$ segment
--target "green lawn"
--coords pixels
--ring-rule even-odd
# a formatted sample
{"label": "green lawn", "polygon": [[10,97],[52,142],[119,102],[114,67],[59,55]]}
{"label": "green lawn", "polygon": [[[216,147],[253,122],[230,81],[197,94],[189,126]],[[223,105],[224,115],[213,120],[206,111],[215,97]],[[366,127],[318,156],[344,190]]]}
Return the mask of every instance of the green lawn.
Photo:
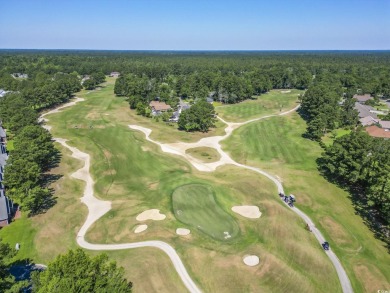
{"label": "green lawn", "polygon": [[239,129],[229,138],[223,142],[223,148],[229,152],[235,160],[253,166],[257,166],[275,175],[279,176],[283,183],[287,193],[293,193],[297,198],[297,206],[310,216],[323,233],[343,264],[350,278],[356,292],[375,292],[381,288],[390,288],[390,256],[387,252],[383,243],[376,239],[355,211],[347,193],[324,179],[319,173],[317,169],[316,159],[320,156],[322,150],[317,143],[303,138],[302,135],[305,131],[306,125],[297,113],[283,117],[275,117],[265,120],[249,124]]}
{"label": "green lawn", "polygon": [[336,129],[329,133],[328,133],[323,137],[322,138],[322,142],[327,146],[329,146],[333,144],[333,142],[335,139],[347,134],[348,134],[352,131],[350,130],[339,128],[340,129]]}
{"label": "green lawn", "polygon": [[212,237],[221,241],[224,241],[232,239],[238,235],[240,230],[234,218],[221,208],[215,200],[212,188],[209,186],[197,184],[182,185],[174,190],[172,197],[173,210],[176,218],[180,221]]}
{"label": "green lawn", "polygon": [[[105,87],[89,93],[83,91],[77,96],[84,97],[85,101],[47,117],[54,137],[68,138],[68,143],[91,155],[91,170],[95,185],[96,197],[112,201],[112,210],[101,218],[87,233],[87,239],[94,243],[122,243],[149,240],[162,240],[172,245],[177,251],[190,274],[203,292],[286,292],[287,288],[293,292],[341,292],[335,270],[314,237],[306,230],[303,221],[278,200],[276,187],[270,181],[256,173],[233,166],[224,166],[211,173],[197,171],[180,157],[162,153],[159,147],[147,141],[142,133],[130,130],[127,124],[136,124],[154,129],[153,139],[169,141],[193,141],[211,134],[219,134],[222,128],[218,128],[207,134],[200,133],[192,134],[177,131],[174,127],[135,115],[129,108],[125,99],[113,96],[113,80],[109,79]],[[47,263],[57,255],[77,246],[75,237],[87,214],[87,209],[80,201],[83,186],[82,182],[71,178],[71,173],[81,167],[82,163],[70,157],[70,152],[60,147],[62,154],[61,165],[52,172],[64,175],[50,187],[56,190],[57,204],[45,214],[21,220],[14,232],[17,222],[0,231],[0,236],[13,246],[19,240],[27,249],[18,256],[29,257],[38,262]],[[188,237],[177,236],[175,229],[186,225],[176,219],[173,208],[172,195],[177,188],[191,184],[212,187],[215,202],[230,220],[236,222],[241,232],[228,241],[218,241],[195,228]],[[134,284],[135,292],[184,292],[183,288],[169,259],[158,250],[146,248],[126,251],[109,252],[110,256],[125,267],[126,275]],[[140,223],[135,218],[140,212],[156,207],[168,217],[162,221],[148,221],[148,230],[136,235],[133,228]],[[258,219],[245,219],[232,212],[231,207],[237,205],[257,205],[263,215]],[[253,268],[246,267],[241,260],[245,254],[257,254],[260,258],[260,264]],[[291,153],[291,161],[305,162],[305,154],[295,155]]]}
{"label": "green lawn", "polygon": [[256,118],[263,115],[276,114],[291,109],[297,105],[298,95],[303,93],[303,91],[293,89],[295,90],[271,90],[270,92],[263,94],[259,96],[254,100],[247,100],[237,104],[226,105],[222,106],[216,107],[216,111],[220,117],[227,121],[232,122],[242,122],[251,119]]}

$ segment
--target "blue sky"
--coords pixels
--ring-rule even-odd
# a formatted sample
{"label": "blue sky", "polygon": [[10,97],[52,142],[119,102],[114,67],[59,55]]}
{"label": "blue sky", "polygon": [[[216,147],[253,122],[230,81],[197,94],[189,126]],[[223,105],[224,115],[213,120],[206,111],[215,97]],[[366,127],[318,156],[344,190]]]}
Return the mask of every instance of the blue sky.
{"label": "blue sky", "polygon": [[128,50],[239,50],[325,50],[329,49],[346,50],[357,50],[361,49],[382,50],[390,49],[390,0],[270,0],[266,1],[194,0],[120,0],[104,1],[78,0],[41,0],[0,0],[0,48],[49,49],[105,49]]}

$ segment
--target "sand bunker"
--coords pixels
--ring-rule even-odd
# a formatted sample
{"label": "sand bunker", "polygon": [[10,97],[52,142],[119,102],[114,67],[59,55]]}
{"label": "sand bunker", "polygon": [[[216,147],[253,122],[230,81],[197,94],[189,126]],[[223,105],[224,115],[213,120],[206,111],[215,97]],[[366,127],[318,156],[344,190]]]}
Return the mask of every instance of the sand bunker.
{"label": "sand bunker", "polygon": [[146,230],[148,227],[146,224],[144,224],[136,226],[135,231],[134,229],[134,233],[140,233]]}
{"label": "sand bunker", "polygon": [[258,207],[256,206],[234,206],[233,208],[232,206],[232,211],[239,214],[244,217],[248,218],[252,218],[252,219],[256,218],[260,218],[261,214]]}
{"label": "sand bunker", "polygon": [[244,255],[243,262],[248,266],[255,266],[259,264],[259,257],[254,255],[246,255],[245,257]]}
{"label": "sand bunker", "polygon": [[149,209],[151,210],[147,210],[138,215],[136,218],[137,221],[156,220],[163,220],[167,217],[163,214],[160,214],[160,211],[157,209]]}
{"label": "sand bunker", "polygon": [[179,228],[177,229],[176,230],[176,234],[177,234],[181,236],[185,236],[190,234],[190,230],[185,228]]}
{"label": "sand bunker", "polygon": [[281,91],[281,93],[290,93],[292,91],[290,90],[284,90],[286,91]]}

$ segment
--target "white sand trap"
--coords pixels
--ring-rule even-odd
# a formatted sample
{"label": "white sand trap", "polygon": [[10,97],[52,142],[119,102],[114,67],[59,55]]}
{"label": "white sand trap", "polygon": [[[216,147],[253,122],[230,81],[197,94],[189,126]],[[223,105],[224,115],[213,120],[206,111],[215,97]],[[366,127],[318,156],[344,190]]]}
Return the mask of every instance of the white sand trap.
{"label": "white sand trap", "polygon": [[254,255],[246,255],[245,257],[244,255],[243,262],[248,266],[255,266],[259,264],[259,257]]}
{"label": "white sand trap", "polygon": [[190,234],[190,230],[185,228],[179,228],[177,229],[176,230],[176,234],[177,234],[181,236],[185,236]]}
{"label": "white sand trap", "polygon": [[258,207],[256,206],[234,206],[233,208],[232,206],[232,211],[239,214],[244,217],[248,218],[252,218],[252,219],[256,218],[260,218],[261,214]]}
{"label": "white sand trap", "polygon": [[160,214],[160,211],[157,209],[149,209],[151,210],[147,210],[138,215],[136,218],[137,221],[156,220],[163,220],[167,217],[163,214]]}
{"label": "white sand trap", "polygon": [[286,91],[281,91],[281,93],[290,93],[292,91],[290,90],[284,90]]}
{"label": "white sand trap", "polygon": [[136,226],[135,231],[134,229],[134,233],[140,233],[146,230],[148,227],[146,224],[144,224]]}

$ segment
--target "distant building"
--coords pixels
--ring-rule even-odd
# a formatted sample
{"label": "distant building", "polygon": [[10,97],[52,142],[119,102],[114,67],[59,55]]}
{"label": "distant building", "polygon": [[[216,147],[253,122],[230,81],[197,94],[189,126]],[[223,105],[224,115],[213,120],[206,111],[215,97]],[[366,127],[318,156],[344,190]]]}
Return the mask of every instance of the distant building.
{"label": "distant building", "polygon": [[364,104],[369,100],[375,99],[369,94],[360,95],[356,94],[352,97],[356,99],[358,103]]}
{"label": "distant building", "polygon": [[91,77],[88,75],[84,75],[82,79],[81,78],[81,83],[82,85],[85,81],[90,79]]}
{"label": "distant building", "polygon": [[110,77],[119,77],[120,73],[118,72],[111,72],[110,75]]}
{"label": "distant building", "polygon": [[384,129],[379,127],[375,125],[372,125],[365,128],[365,129],[370,136],[375,137],[389,139],[390,137],[390,130],[388,129]]}
{"label": "distant building", "polygon": [[214,101],[215,100],[211,97],[207,97],[206,100],[208,103],[212,104]]}
{"label": "distant building", "polygon": [[14,73],[10,75],[13,77],[16,78],[28,78],[28,74],[20,73]]}
{"label": "distant building", "polygon": [[379,120],[379,122],[380,126],[384,129],[390,130],[390,121]]}
{"label": "distant building", "polygon": [[160,113],[165,112],[172,109],[170,105],[168,105],[164,102],[156,101],[151,101],[149,104],[150,107],[152,111],[152,115],[156,116],[162,114]]}
{"label": "distant building", "polygon": [[6,94],[10,92],[11,91],[6,91],[2,89],[0,89],[0,98],[4,97]]}
{"label": "distant building", "polygon": [[369,116],[370,116],[375,119],[378,119],[375,109],[373,107],[356,102],[354,108],[354,109],[358,111],[358,114],[359,118],[363,118]]}
{"label": "distant building", "polygon": [[379,121],[379,119],[376,119],[370,116],[367,116],[359,119],[360,123],[364,126],[368,126],[370,125],[377,124]]}
{"label": "distant building", "polygon": [[12,201],[6,197],[5,191],[5,187],[3,183],[4,177],[4,168],[6,164],[6,160],[8,159],[8,155],[6,149],[6,133],[0,125],[0,227],[3,227],[9,224],[14,209]]}

